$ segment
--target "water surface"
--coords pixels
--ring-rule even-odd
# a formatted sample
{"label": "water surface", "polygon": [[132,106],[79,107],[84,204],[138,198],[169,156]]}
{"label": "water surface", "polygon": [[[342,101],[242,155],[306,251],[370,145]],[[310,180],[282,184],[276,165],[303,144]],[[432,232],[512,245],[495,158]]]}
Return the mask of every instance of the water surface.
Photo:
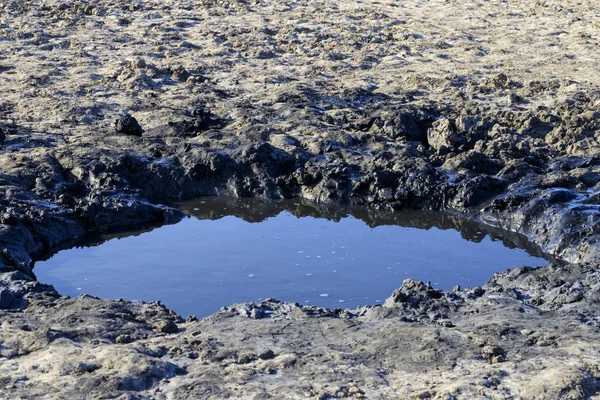
{"label": "water surface", "polygon": [[47,260],[36,262],[35,273],[41,282],[53,284],[60,293],[73,296],[85,293],[101,297],[151,301],[158,299],[182,315],[206,316],[229,304],[273,297],[282,300],[332,307],[350,308],[382,301],[407,278],[416,278],[445,289],[482,285],[496,272],[522,265],[539,266],[548,264],[541,253],[523,237],[440,213],[428,212],[387,213],[359,208],[317,205],[303,200],[265,201],[253,199],[207,198],[180,205],[190,217],[176,224],[146,231],[99,237],[79,247],[60,251]]}

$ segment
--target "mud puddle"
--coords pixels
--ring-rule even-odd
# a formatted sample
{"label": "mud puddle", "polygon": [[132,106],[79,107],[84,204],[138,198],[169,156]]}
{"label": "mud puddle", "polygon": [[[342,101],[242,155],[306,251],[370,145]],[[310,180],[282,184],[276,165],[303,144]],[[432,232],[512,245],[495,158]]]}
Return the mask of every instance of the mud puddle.
{"label": "mud puddle", "polygon": [[444,289],[482,285],[496,272],[521,265],[540,266],[548,264],[542,253],[522,237],[445,214],[424,211],[391,213],[348,207],[318,205],[301,200],[265,201],[253,199],[206,198],[179,205],[190,217],[176,224],[151,230],[96,238],[71,249],[60,251],[48,259],[36,262],[35,273],[41,282],[53,284],[60,293],[74,297],[84,293],[100,297],[150,301],[159,299],[181,315],[207,316],[225,305],[273,297],[283,300],[329,307],[353,308],[382,301],[407,278],[416,278]]}

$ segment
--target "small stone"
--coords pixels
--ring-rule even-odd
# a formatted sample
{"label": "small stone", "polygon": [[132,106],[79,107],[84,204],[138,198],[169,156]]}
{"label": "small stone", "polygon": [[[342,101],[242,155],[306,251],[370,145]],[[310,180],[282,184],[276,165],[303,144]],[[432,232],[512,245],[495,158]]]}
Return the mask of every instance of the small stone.
{"label": "small stone", "polygon": [[263,360],[266,360],[271,359],[275,357],[275,354],[272,350],[268,349],[259,354],[259,358]]}
{"label": "small stone", "polygon": [[134,136],[141,137],[144,131],[136,119],[132,116],[127,114],[119,118],[115,121],[115,130],[117,133],[121,133],[126,135],[130,135]]}
{"label": "small stone", "polygon": [[235,361],[239,364],[247,364],[251,362],[256,360],[256,356],[255,354],[247,353],[240,353],[237,358],[237,361]]}
{"label": "small stone", "polygon": [[277,370],[274,369],[270,367],[266,367],[263,371],[264,373],[268,375],[272,375],[277,374]]}
{"label": "small stone", "polygon": [[163,333],[173,333],[177,332],[178,328],[176,324],[173,321],[169,320],[163,320],[158,323],[155,327],[156,330]]}

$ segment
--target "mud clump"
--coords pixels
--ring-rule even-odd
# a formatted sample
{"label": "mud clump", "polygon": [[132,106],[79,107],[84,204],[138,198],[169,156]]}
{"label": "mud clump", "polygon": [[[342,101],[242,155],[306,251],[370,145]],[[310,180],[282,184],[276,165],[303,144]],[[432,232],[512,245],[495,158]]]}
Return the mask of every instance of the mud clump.
{"label": "mud clump", "polygon": [[384,306],[390,308],[399,308],[406,312],[411,313],[417,317],[421,317],[425,316],[433,320],[446,319],[451,308],[457,308],[455,304],[462,299],[451,292],[447,293],[441,290],[432,288],[429,283],[425,284],[423,282],[411,279],[408,279],[403,282],[401,287],[393,292],[390,298],[387,299]]}
{"label": "mud clump", "polygon": [[114,124],[115,130],[118,133],[134,136],[141,137],[144,131],[137,120],[133,116],[129,115],[125,115],[115,120]]}

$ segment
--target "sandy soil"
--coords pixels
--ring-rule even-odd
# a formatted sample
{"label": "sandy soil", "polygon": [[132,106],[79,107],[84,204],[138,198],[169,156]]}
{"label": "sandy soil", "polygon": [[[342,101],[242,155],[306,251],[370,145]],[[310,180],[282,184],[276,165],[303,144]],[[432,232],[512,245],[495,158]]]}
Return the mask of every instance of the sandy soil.
{"label": "sandy soil", "polygon": [[[556,107],[563,98],[598,89],[598,10],[592,1],[408,1],[338,1],[332,2],[208,1],[64,2],[4,1],[0,24],[0,92],[2,116],[38,132],[60,135],[65,139],[111,132],[112,122],[120,111],[133,112],[144,128],[153,128],[198,104],[207,103],[219,114],[244,124],[247,119],[300,135],[313,133],[305,126],[268,120],[285,102],[285,98],[310,90],[325,101],[364,90],[402,101],[410,95],[419,100],[451,104],[459,100],[469,100],[479,107],[511,108],[510,93],[526,97],[527,103],[517,108]],[[514,88],[502,88],[501,93],[484,94],[475,88],[500,74],[520,84]]]}

